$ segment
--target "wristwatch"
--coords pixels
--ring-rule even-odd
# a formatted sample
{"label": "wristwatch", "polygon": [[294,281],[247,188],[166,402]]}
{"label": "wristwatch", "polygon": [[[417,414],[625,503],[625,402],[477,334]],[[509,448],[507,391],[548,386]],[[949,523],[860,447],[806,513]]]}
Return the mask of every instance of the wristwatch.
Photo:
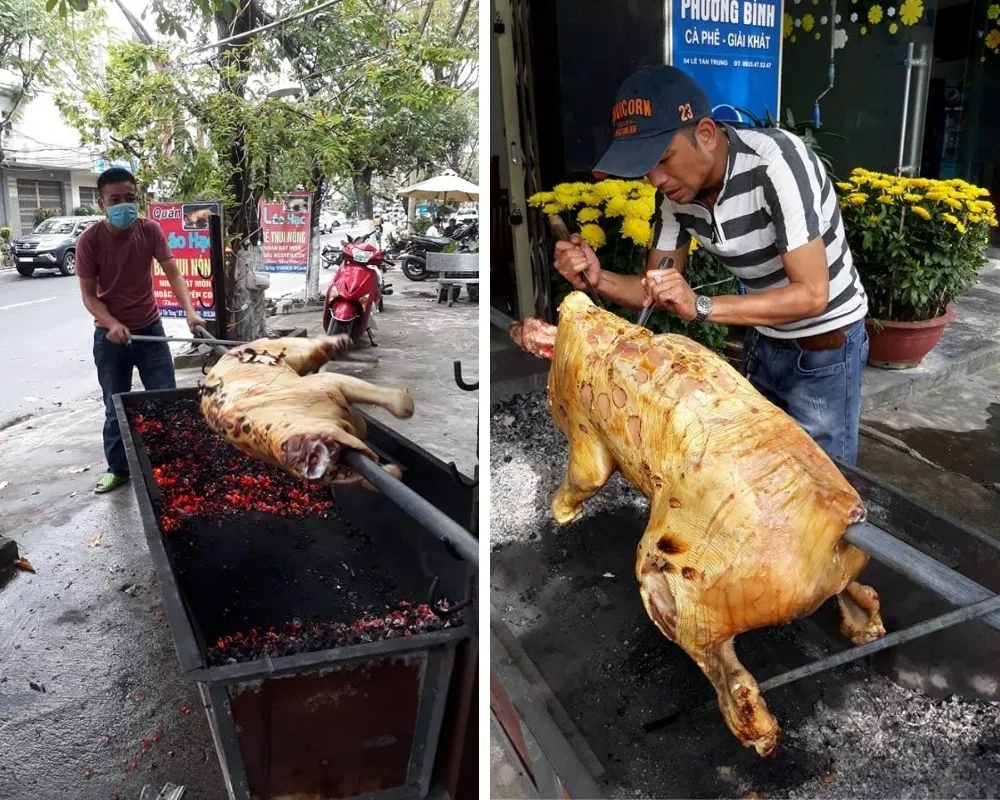
{"label": "wristwatch", "polygon": [[711,313],[713,309],[713,302],[711,298],[700,294],[696,299],[696,307],[697,321],[704,322]]}

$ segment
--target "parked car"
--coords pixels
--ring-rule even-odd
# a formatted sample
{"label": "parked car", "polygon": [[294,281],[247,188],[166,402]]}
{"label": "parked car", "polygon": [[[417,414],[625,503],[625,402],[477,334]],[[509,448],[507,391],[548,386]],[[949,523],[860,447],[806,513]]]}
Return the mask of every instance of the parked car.
{"label": "parked car", "polygon": [[63,275],[67,276],[75,274],[76,257],[76,242],[81,233],[93,224],[102,220],[102,216],[82,216],[80,217],[50,217],[39,224],[30,234],[16,238],[12,243],[13,255],[18,273],[24,277],[31,277],[36,270],[58,270]]}

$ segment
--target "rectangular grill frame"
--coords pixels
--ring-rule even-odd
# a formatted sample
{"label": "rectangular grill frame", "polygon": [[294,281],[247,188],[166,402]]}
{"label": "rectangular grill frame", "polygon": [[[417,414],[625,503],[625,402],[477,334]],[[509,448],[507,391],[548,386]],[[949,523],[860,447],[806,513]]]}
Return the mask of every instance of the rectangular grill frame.
{"label": "rectangular grill frame", "polygon": [[[450,695],[467,693],[452,684],[471,680],[461,657],[456,670],[456,655],[476,643],[475,571],[464,565],[464,595],[452,599],[467,606],[465,622],[453,628],[403,638],[215,667],[207,666],[191,611],[177,582],[153,503],[158,491],[151,477],[151,464],[140,437],[132,431],[127,414],[140,401],[168,401],[197,397],[197,388],[122,393],[113,399],[130,468],[142,525],[163,600],[164,608],[183,675],[197,682],[230,800],[250,800],[259,796],[251,791],[249,774],[233,712],[232,693],[271,685],[272,681],[323,678],[386,661],[402,674],[416,668],[419,679],[415,724],[404,784],[355,796],[375,800],[403,800],[448,792],[435,784],[443,762],[463,749],[460,741],[446,741],[439,754],[440,737],[457,738],[446,723],[446,717],[464,714],[448,707]],[[444,516],[475,535],[476,488],[460,481],[453,468],[360,410],[368,426],[368,445],[381,457],[404,467],[404,484],[430,503]],[[384,496],[351,487],[354,494],[343,493],[343,505],[357,509],[367,503],[362,494],[369,496],[372,505],[384,504]],[[431,530],[411,519],[410,536],[420,536],[428,548],[442,548],[456,556]]]}

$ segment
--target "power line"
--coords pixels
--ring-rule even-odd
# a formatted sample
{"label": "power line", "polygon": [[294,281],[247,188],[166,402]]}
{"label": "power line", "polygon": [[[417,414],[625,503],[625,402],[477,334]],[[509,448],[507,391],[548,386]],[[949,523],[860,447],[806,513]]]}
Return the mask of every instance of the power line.
{"label": "power line", "polygon": [[289,16],[258,27],[242,33],[191,49],[184,55],[190,55],[205,50],[214,48],[267,30],[315,13],[341,2],[341,0],[329,0],[317,6],[297,12]]}

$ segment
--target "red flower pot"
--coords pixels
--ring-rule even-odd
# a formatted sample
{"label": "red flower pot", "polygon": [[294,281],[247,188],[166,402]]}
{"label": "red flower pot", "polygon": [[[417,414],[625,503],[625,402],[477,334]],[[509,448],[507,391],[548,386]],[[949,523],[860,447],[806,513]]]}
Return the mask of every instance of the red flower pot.
{"label": "red flower pot", "polygon": [[870,340],[868,362],[871,366],[886,369],[906,369],[918,366],[922,360],[938,343],[943,333],[945,326],[955,319],[955,311],[950,305],[943,315],[930,320],[913,322],[881,321],[867,319],[865,323]]}

